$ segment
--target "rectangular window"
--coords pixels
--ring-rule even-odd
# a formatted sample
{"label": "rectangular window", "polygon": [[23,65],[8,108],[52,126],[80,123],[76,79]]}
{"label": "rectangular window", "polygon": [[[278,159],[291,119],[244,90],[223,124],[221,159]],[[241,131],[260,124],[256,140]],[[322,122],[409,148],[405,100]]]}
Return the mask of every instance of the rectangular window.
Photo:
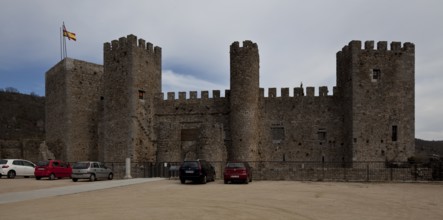
{"label": "rectangular window", "polygon": [[326,130],[324,129],[319,129],[317,135],[318,133],[318,140],[322,140],[320,141],[325,140],[326,140]]}
{"label": "rectangular window", "polygon": [[372,69],[372,74],[371,78],[372,82],[378,82],[376,81],[380,80],[381,76],[381,70],[379,69]]}
{"label": "rectangular window", "polygon": [[145,91],[141,90],[138,91],[138,96],[140,100],[143,100],[144,98]]}
{"label": "rectangular window", "polygon": [[192,128],[194,129],[182,129],[181,132],[181,141],[196,141],[198,138],[198,134],[199,130],[196,128]]}
{"label": "rectangular window", "polygon": [[397,141],[397,137],[398,133],[397,126],[395,125],[393,126],[392,127],[392,141]]}
{"label": "rectangular window", "polygon": [[271,132],[273,133],[271,133],[273,141],[273,143],[279,143],[285,139],[285,134],[284,127],[271,127]]}

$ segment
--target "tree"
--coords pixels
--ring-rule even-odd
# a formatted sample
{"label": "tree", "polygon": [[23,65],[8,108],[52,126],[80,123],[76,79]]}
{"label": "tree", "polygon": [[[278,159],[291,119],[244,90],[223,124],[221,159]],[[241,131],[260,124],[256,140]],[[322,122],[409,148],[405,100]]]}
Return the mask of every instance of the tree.
{"label": "tree", "polygon": [[5,92],[12,93],[19,93],[18,89],[17,89],[13,87],[6,87],[5,90]]}

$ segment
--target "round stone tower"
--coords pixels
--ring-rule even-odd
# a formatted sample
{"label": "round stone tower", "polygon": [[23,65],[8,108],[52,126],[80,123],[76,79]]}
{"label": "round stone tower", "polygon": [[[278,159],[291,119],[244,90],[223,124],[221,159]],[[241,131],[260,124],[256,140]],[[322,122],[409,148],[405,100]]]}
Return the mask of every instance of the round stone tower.
{"label": "round stone tower", "polygon": [[257,161],[258,136],[259,104],[259,54],[257,44],[250,41],[243,41],[243,47],[240,47],[239,42],[234,42],[230,48],[230,69],[231,73],[230,78],[230,120],[232,144],[231,148],[228,152],[228,159],[231,160]]}

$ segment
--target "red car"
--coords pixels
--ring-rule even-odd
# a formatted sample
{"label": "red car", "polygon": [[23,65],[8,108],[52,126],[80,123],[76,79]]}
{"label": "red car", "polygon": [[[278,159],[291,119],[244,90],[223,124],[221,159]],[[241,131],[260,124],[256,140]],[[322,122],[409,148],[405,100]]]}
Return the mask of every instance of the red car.
{"label": "red car", "polygon": [[34,172],[35,177],[38,181],[39,180],[43,177],[47,177],[51,180],[55,180],[53,179],[58,178],[60,179],[66,177],[70,178],[72,173],[72,169],[69,163],[61,161],[62,160],[48,160],[46,161],[39,161],[36,166]]}
{"label": "red car", "polygon": [[228,162],[224,170],[224,183],[226,184],[229,182],[242,182],[247,184],[252,181],[252,173],[251,168],[247,162]]}

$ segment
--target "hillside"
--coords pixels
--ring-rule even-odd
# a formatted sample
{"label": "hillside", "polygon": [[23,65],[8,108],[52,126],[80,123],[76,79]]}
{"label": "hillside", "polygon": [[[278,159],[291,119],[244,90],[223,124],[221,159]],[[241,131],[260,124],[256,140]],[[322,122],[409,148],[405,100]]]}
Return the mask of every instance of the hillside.
{"label": "hillside", "polygon": [[35,139],[44,139],[45,104],[45,98],[37,96],[17,93],[0,91],[0,140],[12,140]]}
{"label": "hillside", "polygon": [[443,156],[443,141],[429,141],[418,139],[416,139],[415,142],[415,153],[417,157],[422,157],[426,158],[432,155],[439,155],[440,157]]}

